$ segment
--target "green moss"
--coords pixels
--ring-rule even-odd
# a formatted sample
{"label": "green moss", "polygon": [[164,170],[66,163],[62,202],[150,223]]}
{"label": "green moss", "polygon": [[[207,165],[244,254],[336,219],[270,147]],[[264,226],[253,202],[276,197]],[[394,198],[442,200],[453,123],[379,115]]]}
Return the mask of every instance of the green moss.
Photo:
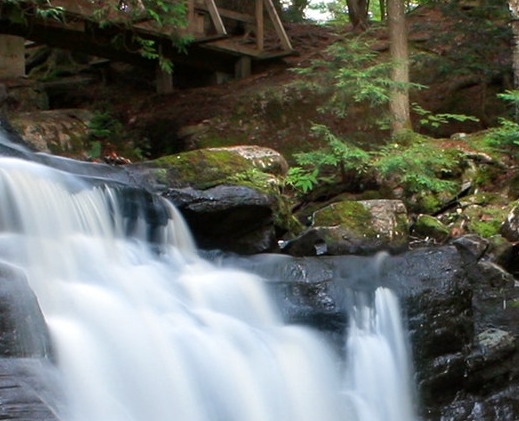
{"label": "green moss", "polygon": [[503,199],[501,195],[488,192],[477,192],[477,193],[470,195],[460,199],[460,207],[466,207],[472,205],[482,206],[497,205],[505,205],[502,199]]}
{"label": "green moss", "polygon": [[506,209],[502,209],[501,207],[484,207],[473,205],[465,209],[465,213],[468,217],[467,227],[468,231],[485,238],[489,238],[499,234],[500,228],[503,221],[505,220],[507,213]]}
{"label": "green moss", "polygon": [[440,242],[447,240],[450,234],[449,229],[438,220],[434,217],[429,215],[420,215],[417,219],[413,230],[415,234],[421,237],[429,237],[434,239]]}
{"label": "green moss", "polygon": [[361,237],[374,235],[376,233],[372,226],[372,215],[366,207],[360,203],[355,201],[341,201],[343,202],[334,203],[314,213],[313,222],[314,226],[340,226]]}
{"label": "green moss", "polygon": [[422,193],[415,196],[410,200],[406,200],[406,205],[411,211],[418,213],[423,213],[427,214],[434,213],[442,205],[442,201],[434,194],[430,192],[425,192],[427,193]]}
{"label": "green moss", "polygon": [[166,156],[152,161],[152,165],[158,169],[155,174],[159,181],[166,184],[171,185],[186,184],[196,188],[208,188],[225,182],[229,177],[233,176],[237,173],[250,170],[251,166],[250,162],[238,154],[230,151],[222,150],[197,150],[179,154]]}

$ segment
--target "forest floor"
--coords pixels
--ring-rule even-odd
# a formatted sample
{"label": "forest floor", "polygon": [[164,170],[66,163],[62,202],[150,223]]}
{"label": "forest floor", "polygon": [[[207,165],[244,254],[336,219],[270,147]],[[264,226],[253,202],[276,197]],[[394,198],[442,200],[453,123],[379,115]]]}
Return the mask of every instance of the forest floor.
{"label": "forest floor", "polygon": [[[352,124],[355,117],[338,121],[336,117],[323,115],[317,117],[315,108],[299,115],[295,105],[285,124],[269,124],[268,115],[257,118],[251,99],[268,90],[281,92],[286,85],[302,77],[291,69],[310,66],[313,59],[326,58],[326,48],[341,38],[353,38],[357,36],[349,27],[335,27],[303,23],[288,23],[285,27],[295,53],[277,61],[254,64],[252,76],[241,80],[232,80],[219,85],[203,85],[194,74],[183,75],[181,70],[176,76],[177,82],[174,92],[167,95],[156,95],[153,83],[153,74],[119,63],[112,63],[100,82],[92,84],[86,89],[72,91],[58,98],[58,108],[74,107],[92,109],[106,109],[125,126],[129,136],[134,139],[158,131],[158,135],[175,141],[176,132],[206,124],[213,125],[214,136],[227,137],[233,142],[268,146],[287,154],[301,147],[287,148],[287,143],[308,135],[309,120],[316,120],[335,129],[338,125],[343,132],[358,130],[359,124]],[[497,116],[504,108],[495,101],[495,93],[505,90],[510,66],[511,47],[508,40],[497,37],[489,42],[488,37],[482,36],[470,8],[458,7],[453,14],[439,7],[421,7],[408,15],[409,39],[412,51],[446,59],[450,68],[441,75],[427,75],[432,72],[441,73],[440,67],[419,70],[418,77],[427,82],[428,88],[416,94],[413,99],[432,112],[452,112],[480,117],[480,123],[451,124],[435,134],[440,138],[462,131],[469,132],[481,130],[495,123]],[[386,27],[375,25],[364,37],[376,51],[388,54],[389,46]],[[187,144],[180,142],[176,149],[158,148],[150,157],[203,145]],[[490,73],[478,72],[478,67],[492,63]],[[494,25],[504,27],[507,23],[497,21]],[[465,60],[471,68],[465,70]],[[243,115],[236,118],[239,109]],[[151,135],[151,141],[160,142]],[[231,120],[240,118],[239,124]],[[282,113],[286,104],[282,102]],[[252,122],[247,125],[244,119]]]}

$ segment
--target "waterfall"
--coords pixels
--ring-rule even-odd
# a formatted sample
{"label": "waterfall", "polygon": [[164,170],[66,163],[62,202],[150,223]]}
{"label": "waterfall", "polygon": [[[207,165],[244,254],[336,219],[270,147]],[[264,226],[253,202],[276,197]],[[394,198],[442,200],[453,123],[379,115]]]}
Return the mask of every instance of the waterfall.
{"label": "waterfall", "polygon": [[[50,331],[63,392],[67,398],[60,417],[65,421],[408,421],[414,421],[408,360],[397,300],[391,290],[380,288],[373,292],[351,292],[348,336],[345,342],[345,357],[336,352],[322,335],[304,327],[286,324],[264,287],[264,280],[258,275],[239,269],[218,267],[198,256],[188,230],[174,208],[162,200],[149,204],[150,198],[128,201],[125,190],[98,183],[94,186],[72,175],[42,165],[13,158],[0,158],[0,261],[22,269],[37,298]],[[148,224],[149,206],[157,206],[167,217],[156,219],[154,227]]]}
{"label": "waterfall", "polygon": [[346,384],[345,393],[353,419],[359,421],[398,421],[415,419],[413,404],[413,392],[410,381],[411,376],[404,333],[400,319],[399,306],[395,295],[388,288],[378,287],[374,293],[356,292],[351,293],[352,304],[350,308],[350,327],[346,342],[346,363],[345,378]]}

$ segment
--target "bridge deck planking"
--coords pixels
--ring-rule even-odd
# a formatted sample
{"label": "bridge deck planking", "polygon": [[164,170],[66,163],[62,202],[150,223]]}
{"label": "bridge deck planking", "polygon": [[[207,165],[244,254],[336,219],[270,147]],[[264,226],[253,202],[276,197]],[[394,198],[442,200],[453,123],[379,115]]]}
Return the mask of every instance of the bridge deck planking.
{"label": "bridge deck planking", "polygon": [[[254,16],[217,7],[214,0],[191,0],[196,16],[190,16],[191,20],[186,28],[161,27],[154,21],[150,19],[139,21],[133,24],[131,29],[139,35],[157,41],[169,40],[174,36],[190,35],[194,44],[199,44],[215,42],[206,46],[209,48],[236,55],[245,55],[259,60],[285,56],[293,52],[290,42],[273,7],[271,0],[254,0],[262,6],[266,5],[267,12],[273,23],[274,29],[279,39],[279,45],[269,46],[266,53],[263,39],[265,31],[263,16]],[[58,27],[68,31],[87,32],[87,23],[95,23],[94,14],[100,10],[92,0],[51,0],[52,7],[62,7],[66,14],[63,22],[39,19],[31,19],[30,24],[34,27]],[[240,37],[233,36],[227,33],[221,17],[250,25],[255,25],[256,41],[255,45],[242,45]],[[106,17],[116,25],[128,20],[126,12],[111,8]],[[203,28],[195,21],[201,19],[200,13],[207,14],[210,18],[211,29]],[[5,33],[0,26],[0,33]]]}
{"label": "bridge deck planking", "polygon": [[[217,7],[214,0],[188,0],[189,25],[185,28],[160,27],[155,21],[143,19],[130,25],[120,23],[127,21],[125,12],[114,7],[107,15],[115,25],[101,26],[93,16],[98,9],[92,0],[51,0],[52,6],[65,9],[63,21],[43,19],[28,15],[26,24],[14,23],[10,21],[5,8],[0,7],[0,33],[20,36],[33,41],[73,51],[79,51],[94,56],[126,62],[145,67],[157,66],[156,61],[143,58],[138,52],[141,46],[133,40],[135,34],[154,41],[157,48],[165,58],[169,59],[175,64],[211,71],[232,74],[237,78],[246,77],[250,72],[251,67],[250,60],[269,60],[293,54],[292,47],[271,0],[255,0],[255,16]],[[192,41],[187,48],[187,54],[179,51],[172,41],[172,36],[191,35]],[[253,28],[250,34],[236,35],[229,33],[224,25],[224,19],[227,24],[234,22],[239,26],[247,25]],[[117,35],[123,38],[125,48],[116,48],[111,41]],[[266,32],[264,16],[269,16],[272,24]],[[4,0],[0,0],[1,7]]]}

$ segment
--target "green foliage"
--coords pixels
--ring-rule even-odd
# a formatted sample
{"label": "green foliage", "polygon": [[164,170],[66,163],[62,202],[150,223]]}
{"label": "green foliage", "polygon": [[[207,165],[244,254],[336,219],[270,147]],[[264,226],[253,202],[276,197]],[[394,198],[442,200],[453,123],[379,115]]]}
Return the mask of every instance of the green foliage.
{"label": "green foliage", "polygon": [[347,114],[348,108],[352,103],[364,103],[369,106],[374,106],[387,103],[389,99],[389,88],[391,84],[390,73],[390,63],[378,61],[378,54],[359,38],[335,43],[326,50],[326,59],[313,60],[311,67],[294,69],[297,74],[314,76],[303,83],[303,87],[319,93],[327,93],[331,95],[327,104],[319,110],[322,112],[329,111],[342,118]]}
{"label": "green foliage", "polygon": [[519,90],[507,90],[503,93],[498,94],[498,97],[502,99],[515,106],[519,106]]}
{"label": "green foliage", "polygon": [[312,132],[326,142],[326,147],[308,152],[297,153],[293,155],[299,166],[290,169],[286,183],[290,185],[301,192],[306,193],[311,190],[320,182],[332,183],[337,181],[337,175],[339,174],[343,183],[347,172],[352,170],[358,173],[363,173],[367,171],[370,158],[370,154],[359,147],[335,136],[325,125],[315,124],[312,127]]}
{"label": "green foliage", "polygon": [[100,141],[96,140],[97,141],[92,141],[90,145],[91,147],[89,151],[88,150],[88,155],[90,158],[95,160],[100,158],[102,153],[102,145]]}
{"label": "green foliage", "polygon": [[432,128],[438,128],[440,125],[449,123],[449,121],[456,121],[460,122],[471,121],[477,122],[480,120],[477,117],[460,114],[444,113],[439,113],[435,114],[429,111],[424,109],[416,103],[412,103],[412,110],[421,117],[419,121],[421,126],[428,126]]}
{"label": "green foliage", "polygon": [[494,128],[489,131],[487,136],[487,140],[490,145],[494,147],[500,147],[504,148],[515,147],[519,147],[519,124],[515,122],[505,118],[499,118],[499,126]]}
{"label": "green foliage", "polygon": [[283,2],[285,3],[282,8],[281,12],[282,19],[286,22],[302,22],[304,19],[304,10],[309,6],[310,0],[292,0],[289,2]]}
{"label": "green foliage", "polygon": [[[518,122],[508,118],[499,118],[499,125],[488,132],[486,139],[489,145],[493,147],[505,148],[510,149],[519,147],[519,124]],[[510,104],[512,109],[511,113],[516,121],[519,108],[519,90],[508,90],[498,95],[498,97],[506,101]]]}
{"label": "green foliage", "polygon": [[416,139],[408,145],[396,144],[388,144],[376,153],[377,157],[372,164],[375,170],[385,179],[389,179],[403,188],[407,194],[419,193],[424,191],[434,193],[442,193],[446,192],[454,194],[459,184],[448,178],[455,172],[459,162],[459,156],[452,153],[447,153],[429,142]]}
{"label": "green foliage", "polygon": [[123,125],[108,112],[104,111],[96,111],[88,125],[89,138],[93,140],[106,140],[115,139],[120,136],[123,130]]}
{"label": "green foliage", "polygon": [[421,46],[422,51],[435,51],[438,46],[451,46],[438,54],[422,55],[414,70],[417,80],[424,81],[424,77],[434,77],[443,76],[453,81],[459,77],[466,77],[474,83],[491,83],[492,79],[503,74],[503,45],[509,45],[511,38],[511,28],[508,24],[509,14],[506,2],[493,0],[485,0],[469,10],[462,8],[459,2],[450,2],[436,6],[453,20],[457,22],[456,26],[444,31],[439,31]]}
{"label": "green foliage", "polygon": [[285,180],[285,184],[292,187],[297,191],[305,194],[312,190],[318,183],[317,177],[320,171],[316,168],[310,169],[305,169],[301,167],[291,167],[288,171]]}
{"label": "green foliage", "polygon": [[[455,194],[459,183],[453,180],[459,169],[461,156],[457,151],[441,149],[428,139],[411,132],[406,136],[398,137],[399,143],[390,143],[376,150],[367,151],[351,143],[338,138],[331,133],[327,127],[320,125],[314,125],[313,130],[325,138],[328,146],[311,152],[295,154],[295,158],[298,165],[290,169],[285,183],[293,187],[302,194],[307,193],[315,188],[319,183],[330,183],[345,182],[345,174],[358,176],[376,174],[380,182],[401,187],[407,195],[422,195],[420,202],[428,201],[427,196],[438,194]],[[429,204],[434,207],[438,202],[435,198],[434,204]]]}
{"label": "green foliage", "polygon": [[51,7],[47,8],[38,8],[36,11],[36,15],[41,18],[45,20],[55,20],[61,22],[63,22],[64,18],[64,9],[61,7]]}
{"label": "green foliage", "polygon": [[[316,154],[315,159],[312,152],[296,154],[296,158],[300,164],[316,164],[319,168],[327,165],[340,166],[342,170],[347,171],[353,169],[358,172],[365,172],[369,159],[369,154],[358,146],[347,142],[339,138],[332,133],[327,126],[320,124],[314,124],[311,129],[314,134],[324,139],[328,147],[324,150],[325,154]],[[310,162],[304,162],[307,157],[311,158]]]}
{"label": "green foliage", "polygon": [[[391,74],[393,63],[371,47],[361,36],[355,38],[347,38],[332,44],[325,52],[326,56],[322,59],[314,60],[310,67],[293,69],[294,72],[307,77],[294,83],[300,90],[308,90],[327,99],[317,110],[322,113],[331,113],[340,118],[350,117],[357,112],[362,114],[363,128],[355,136],[362,137],[364,132],[371,129],[388,130],[390,121],[388,107],[392,90],[402,88],[401,84],[392,81]],[[422,85],[410,83],[404,88],[409,89],[422,89]]]}

